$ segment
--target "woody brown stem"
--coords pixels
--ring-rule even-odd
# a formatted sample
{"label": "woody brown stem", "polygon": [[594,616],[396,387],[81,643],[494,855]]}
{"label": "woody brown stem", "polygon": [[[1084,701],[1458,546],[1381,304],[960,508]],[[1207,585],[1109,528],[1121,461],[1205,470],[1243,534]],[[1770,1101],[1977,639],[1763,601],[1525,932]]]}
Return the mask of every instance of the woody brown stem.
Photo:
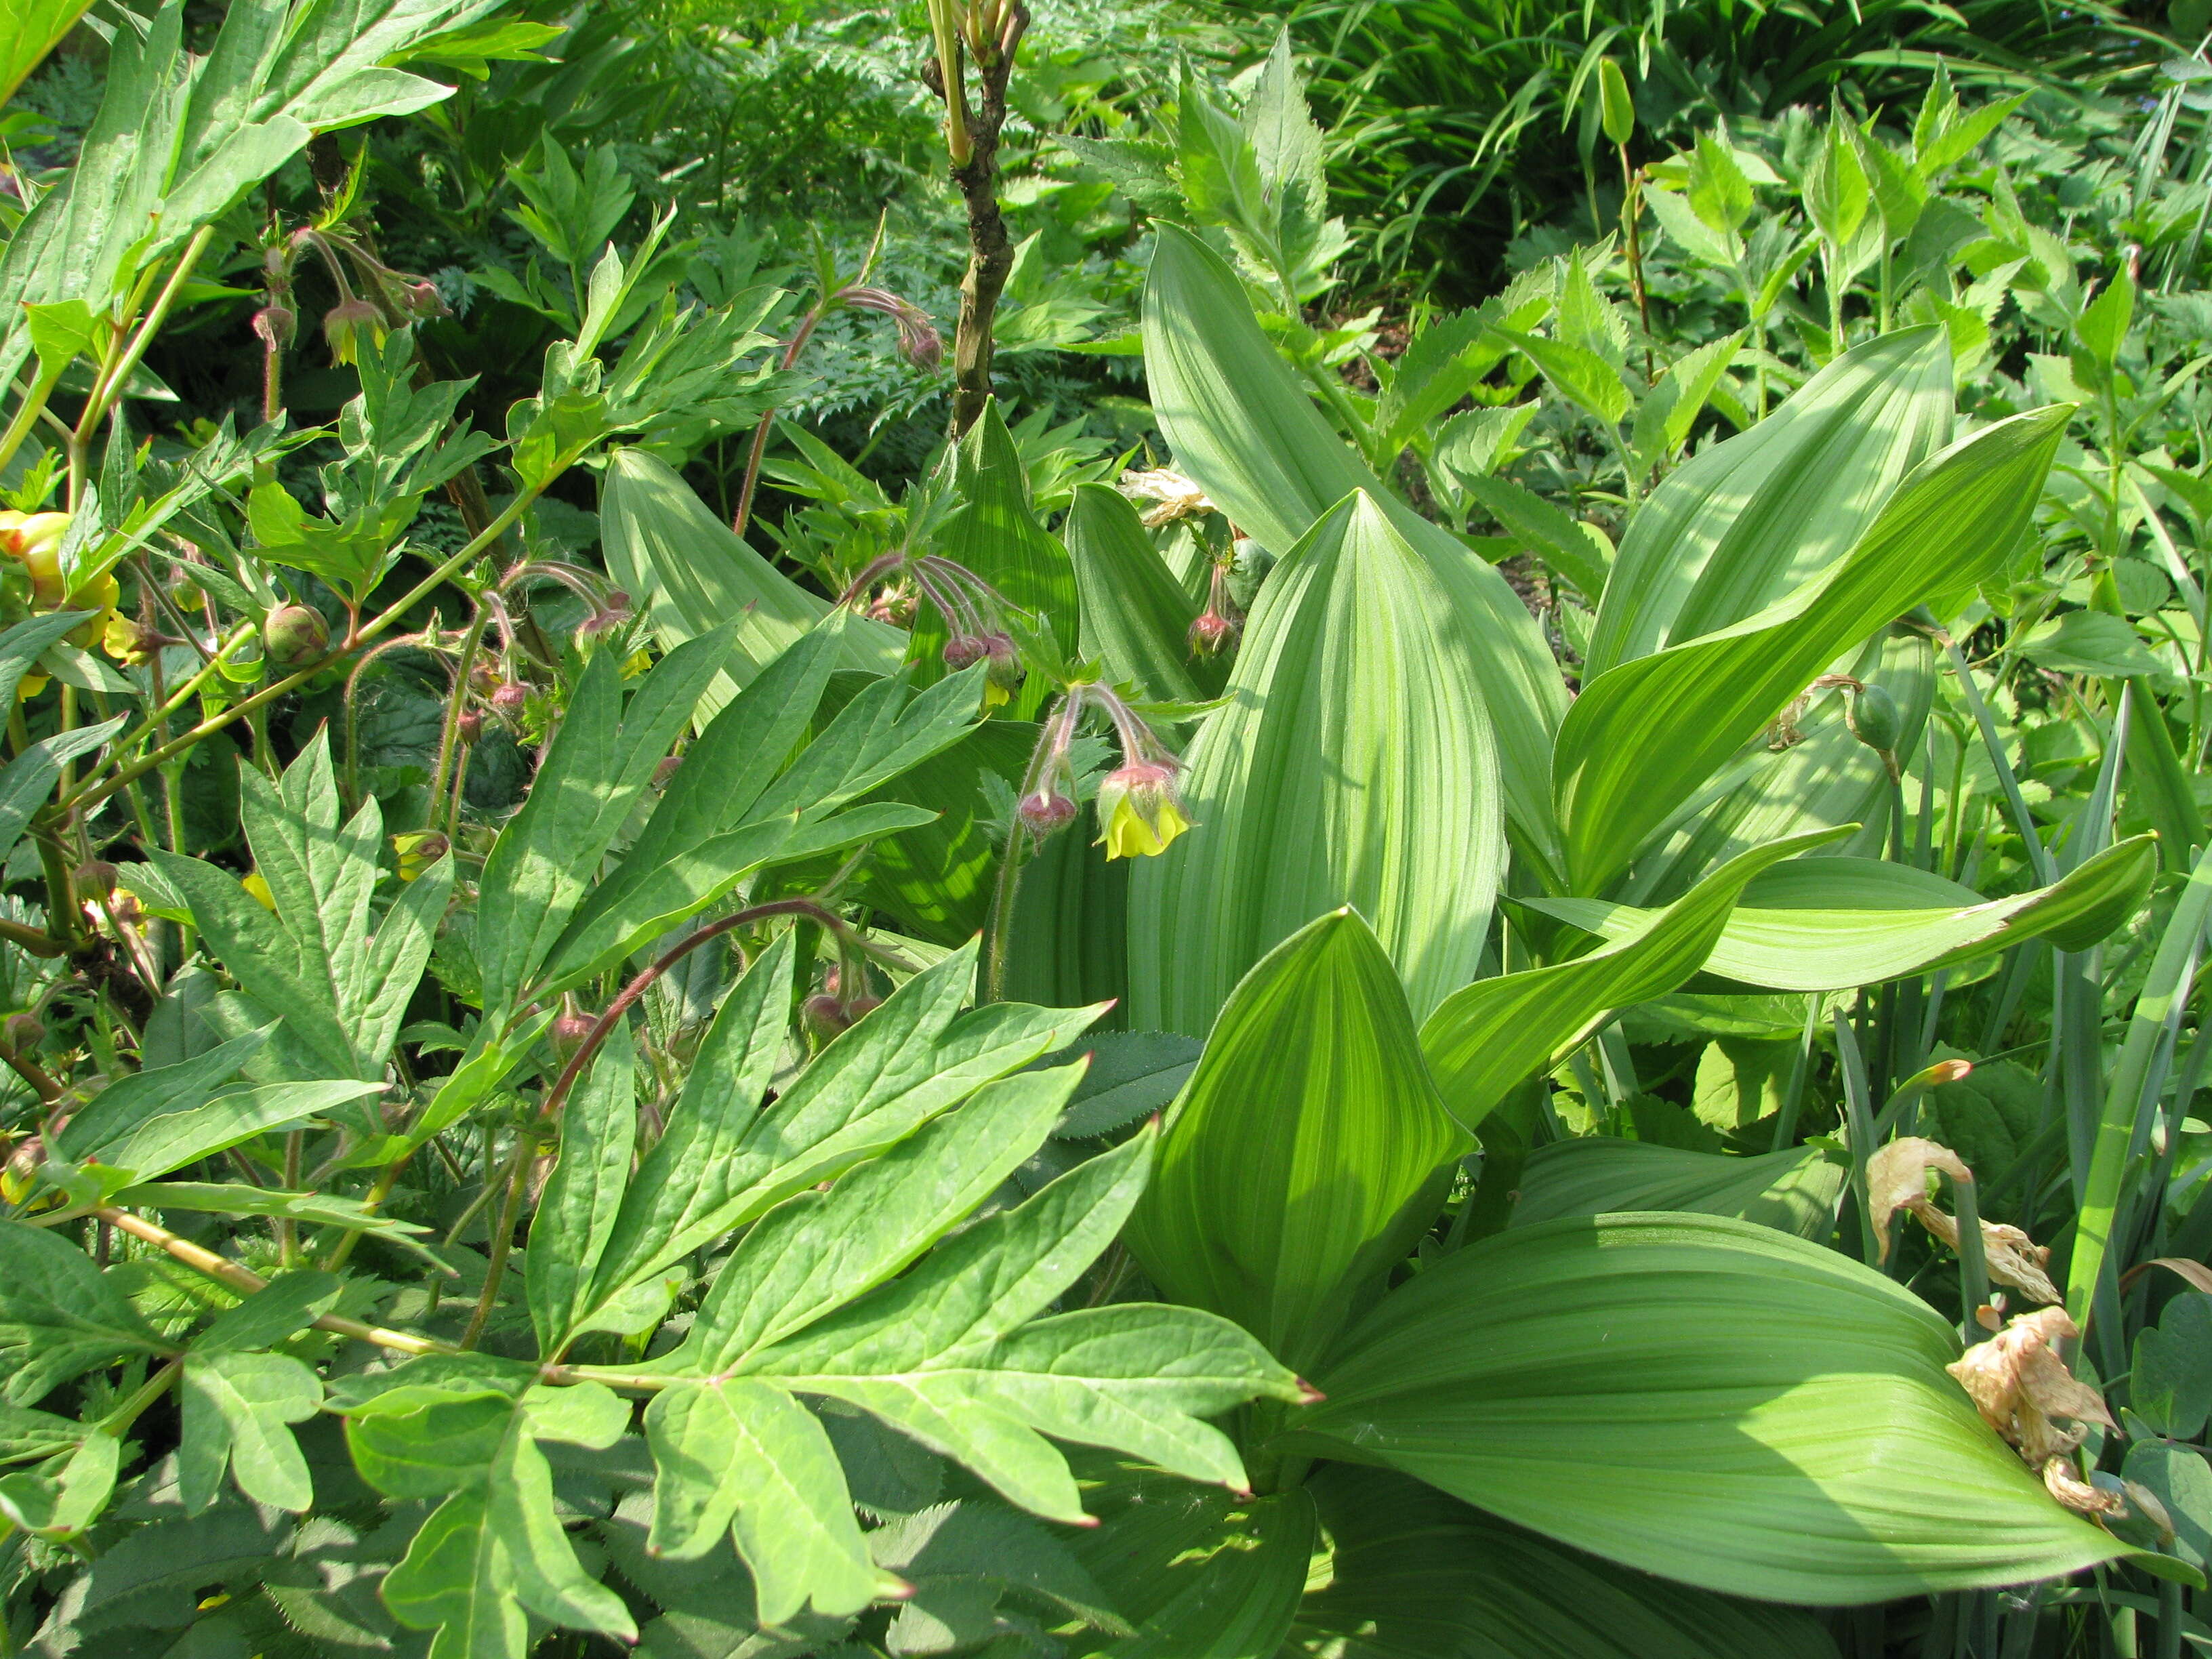
{"label": "woody brown stem", "polygon": [[[965,434],[992,395],[993,330],[994,313],[1012,264],[1012,246],[996,196],[997,151],[1006,111],[1006,90],[1016,48],[1030,19],[1025,9],[1018,4],[1007,8],[1003,32],[978,54],[976,67],[981,98],[967,118],[968,159],[951,167],[951,176],[965,203],[971,253],[963,281],[954,349],[955,386],[952,428],[955,438]],[[947,88],[949,100],[961,97],[959,88]]]}

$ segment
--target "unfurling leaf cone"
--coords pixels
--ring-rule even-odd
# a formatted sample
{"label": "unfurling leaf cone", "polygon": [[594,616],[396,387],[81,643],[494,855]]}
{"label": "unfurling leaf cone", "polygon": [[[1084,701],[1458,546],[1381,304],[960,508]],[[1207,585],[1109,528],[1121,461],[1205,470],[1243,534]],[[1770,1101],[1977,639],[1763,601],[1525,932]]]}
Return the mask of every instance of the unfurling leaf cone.
{"label": "unfurling leaf cone", "polygon": [[8,1017],[3,1024],[0,1024],[0,1044],[4,1044],[6,1052],[12,1055],[23,1055],[33,1051],[44,1042],[46,1030],[36,1015],[27,1012],[20,1012]]}
{"label": "unfurling leaf cone", "polygon": [[450,851],[450,843],[447,836],[433,830],[396,835],[392,838],[398,861],[398,874],[403,881],[410,882],[418,878]]}
{"label": "unfurling leaf cone", "polygon": [[1850,696],[1844,716],[1849,729],[1860,742],[1884,755],[1893,751],[1901,736],[1901,719],[1893,698],[1880,686],[1869,684]]}
{"label": "unfurling leaf cone", "polygon": [[114,892],[118,873],[115,866],[107,860],[94,859],[82,863],[74,872],[74,883],[82,896],[105,902]]}
{"label": "unfurling leaf cone", "polygon": [[1601,124],[1607,140],[1616,146],[1624,145],[1632,135],[1636,120],[1635,110],[1625,75],[1617,62],[1609,57],[1599,60],[1599,88]]}
{"label": "unfurling leaf cone", "polygon": [[1139,761],[1126,764],[1108,775],[1100,786],[1097,803],[1108,859],[1157,855],[1193,824],[1182,810],[1176,787],[1176,769],[1164,763]]}
{"label": "unfurling leaf cone", "polygon": [[1023,798],[1018,805],[1018,814],[1024,826],[1041,839],[1055,832],[1073,820],[1079,810],[1076,802],[1068,796],[1055,790],[1040,790]]}
{"label": "unfurling leaf cone", "polygon": [[295,667],[321,655],[329,647],[329,629],[322,616],[310,606],[289,604],[270,612],[264,621],[262,631],[267,660],[280,667]]}

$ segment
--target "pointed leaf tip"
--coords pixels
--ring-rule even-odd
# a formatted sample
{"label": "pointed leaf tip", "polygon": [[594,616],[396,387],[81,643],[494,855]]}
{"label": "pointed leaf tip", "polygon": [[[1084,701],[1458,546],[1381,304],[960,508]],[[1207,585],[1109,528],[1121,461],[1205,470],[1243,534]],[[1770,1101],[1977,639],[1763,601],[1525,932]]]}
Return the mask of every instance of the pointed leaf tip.
{"label": "pointed leaf tip", "polygon": [[1309,1406],[1319,1403],[1328,1399],[1326,1394],[1316,1388],[1303,1377],[1293,1378],[1294,1384],[1299,1392],[1297,1404]]}

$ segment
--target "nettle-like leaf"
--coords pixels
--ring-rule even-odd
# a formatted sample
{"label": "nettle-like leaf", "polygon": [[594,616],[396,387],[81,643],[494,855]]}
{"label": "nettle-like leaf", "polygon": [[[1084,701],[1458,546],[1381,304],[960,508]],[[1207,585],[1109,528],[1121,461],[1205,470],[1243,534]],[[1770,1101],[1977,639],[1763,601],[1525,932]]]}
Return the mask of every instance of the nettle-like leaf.
{"label": "nettle-like leaf", "polygon": [[374,907],[384,820],[373,798],[343,823],[325,732],[318,734],[275,785],[248,767],[240,767],[240,815],[270,902],[264,905],[235,878],[210,864],[155,849],[156,865],[185,897],[198,924],[244,989],[243,1023],[258,1026],[281,1016],[285,1060],[312,1067],[294,1076],[381,1079],[409,1003],[428,961],[453,880],[453,862],[444,858],[401,888],[379,919]]}

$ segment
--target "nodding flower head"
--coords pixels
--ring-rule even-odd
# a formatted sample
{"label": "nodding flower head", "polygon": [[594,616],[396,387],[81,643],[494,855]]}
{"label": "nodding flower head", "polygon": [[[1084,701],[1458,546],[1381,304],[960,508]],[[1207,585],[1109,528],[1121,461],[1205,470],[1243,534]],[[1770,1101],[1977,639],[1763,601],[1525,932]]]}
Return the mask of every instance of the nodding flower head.
{"label": "nodding flower head", "polygon": [[380,345],[386,331],[383,313],[374,302],[356,296],[347,296],[325,313],[323,321],[324,333],[335,362],[341,364],[358,364],[360,355],[360,342],[364,336],[374,344]]}
{"label": "nodding flower head", "polygon": [[988,663],[983,702],[986,708],[1008,702],[1013,690],[1020,686],[1025,673],[1012,638],[1006,633],[995,631],[982,636],[981,642]]}
{"label": "nodding flower head", "polygon": [[1188,636],[1193,655],[1213,656],[1231,649],[1238,643],[1242,630],[1242,620],[1219,612],[1210,606],[1191,623]]}
{"label": "nodding flower head", "polygon": [[898,331],[900,356],[912,366],[926,369],[937,368],[943,357],[943,340],[932,319],[918,307],[886,289],[856,285],[843,289],[839,296],[847,305],[892,318]]}
{"label": "nodding flower head", "polygon": [[987,655],[988,647],[982,639],[971,635],[956,634],[947,639],[941,653],[944,661],[948,668],[957,672],[969,666]]}
{"label": "nodding flower head", "polygon": [[270,350],[281,350],[291,342],[296,331],[296,314],[289,307],[272,302],[255,313],[251,323],[255,333]]}
{"label": "nodding flower head", "polygon": [[526,706],[528,699],[528,688],[519,681],[507,680],[499,684],[490,694],[490,703],[495,711],[503,717],[512,718],[520,714]]}
{"label": "nodding flower head", "polygon": [[1097,806],[1108,859],[1157,855],[1193,824],[1182,808],[1177,787],[1178,768],[1170,760],[1138,760],[1127,763],[1107,776],[1098,790]]}
{"label": "nodding flower head", "polygon": [[1042,788],[1022,797],[1017,810],[1021,824],[1041,840],[1064,827],[1075,817],[1079,810],[1075,800],[1056,788]]}

